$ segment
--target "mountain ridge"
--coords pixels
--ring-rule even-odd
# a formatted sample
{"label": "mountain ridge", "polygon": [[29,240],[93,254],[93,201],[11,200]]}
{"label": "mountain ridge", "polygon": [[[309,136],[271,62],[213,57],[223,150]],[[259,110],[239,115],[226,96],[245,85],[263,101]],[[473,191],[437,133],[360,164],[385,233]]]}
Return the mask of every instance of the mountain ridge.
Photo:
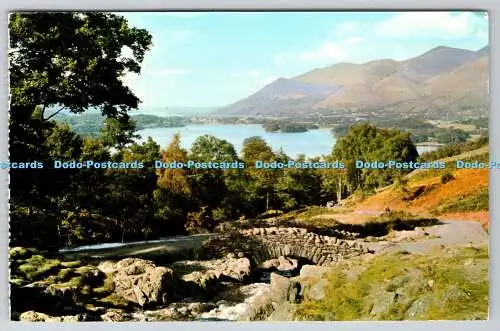
{"label": "mountain ridge", "polygon": [[265,86],[259,91],[228,106],[219,109],[215,112],[220,115],[246,116],[259,115],[275,116],[304,115],[313,112],[326,110],[335,113],[341,111],[355,112],[362,109],[379,113],[386,107],[386,112],[438,114],[443,113],[445,107],[450,107],[449,112],[457,109],[478,107],[482,112],[487,111],[488,101],[487,81],[489,77],[489,45],[475,51],[445,46],[435,47],[417,56],[401,61],[390,59],[378,59],[359,64],[344,62],[312,70],[288,79],[280,78]]}

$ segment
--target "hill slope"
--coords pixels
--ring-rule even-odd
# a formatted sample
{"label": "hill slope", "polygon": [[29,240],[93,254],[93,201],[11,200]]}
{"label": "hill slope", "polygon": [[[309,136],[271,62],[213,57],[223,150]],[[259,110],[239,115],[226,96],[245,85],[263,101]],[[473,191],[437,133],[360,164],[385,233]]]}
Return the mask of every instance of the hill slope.
{"label": "hill slope", "polygon": [[338,91],[339,87],[322,84],[313,84],[290,79],[279,78],[256,93],[227,107],[218,110],[216,113],[220,115],[256,115],[273,113],[275,109],[280,109],[285,112],[297,110],[306,110],[327,96]]}

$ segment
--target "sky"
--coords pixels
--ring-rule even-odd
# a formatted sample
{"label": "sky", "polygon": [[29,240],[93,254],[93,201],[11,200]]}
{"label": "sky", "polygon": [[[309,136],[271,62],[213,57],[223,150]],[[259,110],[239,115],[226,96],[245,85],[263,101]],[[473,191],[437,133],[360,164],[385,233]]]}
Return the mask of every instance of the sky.
{"label": "sky", "polygon": [[437,46],[446,46],[473,50],[477,50],[488,44],[488,22],[486,14],[467,12],[249,12],[200,12],[196,13],[154,12],[117,13],[125,16],[131,26],[147,29],[153,37],[153,46],[144,59],[140,75],[127,74],[124,81],[141,100],[141,107],[163,107],[174,106],[197,107],[216,107],[228,105],[250,95],[280,77],[291,78],[314,69],[342,62],[361,63],[384,58],[403,60],[417,56]]}

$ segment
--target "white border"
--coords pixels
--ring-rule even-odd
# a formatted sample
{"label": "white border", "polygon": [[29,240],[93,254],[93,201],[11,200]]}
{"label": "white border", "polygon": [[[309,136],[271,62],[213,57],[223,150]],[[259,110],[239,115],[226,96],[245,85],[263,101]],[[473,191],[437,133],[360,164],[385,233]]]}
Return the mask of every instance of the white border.
{"label": "white border", "polygon": [[[78,3],[65,0],[0,0],[0,7],[4,13],[0,20],[3,32],[0,36],[1,43],[0,54],[1,62],[0,71],[3,84],[0,84],[0,97],[3,103],[0,113],[0,160],[8,160],[8,139],[7,112],[8,106],[7,63],[7,11],[26,10],[117,10],[140,11],[163,10],[257,10],[261,9],[272,10],[327,10],[365,10],[369,9],[382,10],[463,10],[472,9],[489,11],[491,56],[490,65],[492,75],[490,81],[491,98],[490,127],[490,152],[492,160],[500,160],[500,133],[495,129],[500,127],[499,99],[494,91],[500,91],[500,71],[498,63],[500,56],[500,36],[499,25],[496,21],[500,11],[500,1],[495,0],[339,0],[332,2],[325,0],[249,0],[237,3],[233,0],[173,0],[163,4],[161,0],[143,0],[139,1],[127,0],[88,0]],[[258,327],[261,331],[285,328],[292,330],[330,329],[341,330],[454,330],[500,330],[500,271],[500,242],[494,238],[500,238],[500,229],[493,220],[497,219],[500,214],[500,202],[500,177],[497,170],[490,174],[490,235],[492,239],[490,243],[491,260],[490,277],[490,320],[479,322],[382,322],[375,323],[361,322],[313,322],[269,323],[265,322],[235,323],[219,322],[213,323],[181,322],[169,323],[165,322],[153,323],[104,323],[94,322],[69,325],[65,323],[28,323],[10,322],[8,303],[8,270],[7,266],[8,218],[8,175],[6,171],[0,171],[0,183],[3,195],[0,199],[0,216],[2,220],[0,234],[0,279],[0,330],[27,330],[35,327],[44,330],[56,330],[70,327],[76,330],[104,329],[179,330],[250,330]]]}

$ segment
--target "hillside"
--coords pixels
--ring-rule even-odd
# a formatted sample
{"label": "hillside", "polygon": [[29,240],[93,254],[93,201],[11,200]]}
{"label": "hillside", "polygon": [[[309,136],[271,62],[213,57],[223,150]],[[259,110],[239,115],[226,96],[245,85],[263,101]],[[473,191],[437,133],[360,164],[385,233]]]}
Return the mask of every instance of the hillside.
{"label": "hillside", "polygon": [[[69,124],[76,133],[83,134],[97,134],[99,133],[104,121],[104,117],[99,113],[84,113],[82,114],[71,114],[67,115],[59,114],[54,118],[59,122],[63,122]],[[131,119],[135,122],[136,130],[141,130],[149,128],[164,127],[184,127],[188,122],[186,118],[179,116],[169,116],[165,117],[153,115],[141,114],[131,115]]]}
{"label": "hillside", "polygon": [[356,205],[355,210],[359,213],[363,211],[382,211],[387,207],[395,211],[404,211],[419,215],[436,216],[442,219],[467,220],[480,222],[484,228],[488,228],[489,221],[488,204],[488,183],[489,171],[485,169],[460,169],[452,172],[454,178],[450,181],[445,183],[441,181],[441,172],[431,172],[425,176],[417,175],[410,178],[407,186],[403,189],[392,187],[369,197]]}
{"label": "hillside", "polygon": [[336,113],[346,110],[350,112],[357,111],[380,113],[412,113],[436,119],[452,116],[487,114],[488,108],[489,47],[487,46],[475,52],[462,49],[441,46],[432,49],[425,53],[410,59],[402,61],[387,59],[381,59],[362,64],[340,63],[323,68],[319,68],[290,79],[280,79],[266,86],[255,94],[217,111],[218,115],[306,115],[313,111]]}
{"label": "hillside", "polygon": [[244,99],[237,102],[229,107],[219,109],[216,113],[220,115],[256,115],[273,113],[275,109],[280,109],[286,112],[293,112],[297,110],[306,111],[319,101],[323,99],[327,96],[338,91],[339,87],[323,84],[311,84],[290,79],[279,78],[256,93]]}

